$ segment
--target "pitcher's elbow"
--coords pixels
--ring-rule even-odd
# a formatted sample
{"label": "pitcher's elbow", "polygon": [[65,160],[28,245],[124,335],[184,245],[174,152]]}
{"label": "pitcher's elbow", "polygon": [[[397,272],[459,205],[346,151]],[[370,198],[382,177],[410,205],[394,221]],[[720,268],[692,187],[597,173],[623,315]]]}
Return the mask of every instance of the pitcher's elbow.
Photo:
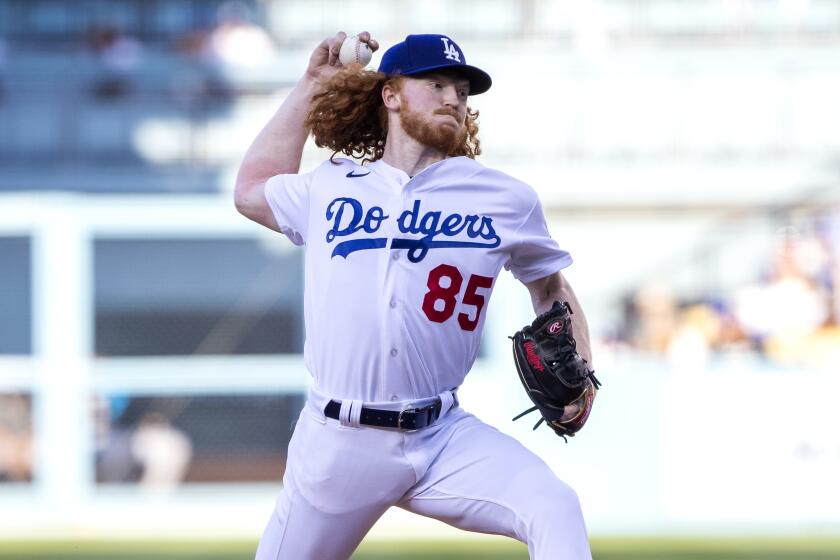
{"label": "pitcher's elbow", "polygon": [[242,215],[248,217],[252,215],[254,206],[253,195],[253,189],[243,184],[238,183],[235,187],[234,191],[233,200],[236,210]]}
{"label": "pitcher's elbow", "polygon": [[239,213],[243,213],[243,209],[245,208],[245,198],[238,184],[234,189],[233,198],[233,202],[236,209]]}

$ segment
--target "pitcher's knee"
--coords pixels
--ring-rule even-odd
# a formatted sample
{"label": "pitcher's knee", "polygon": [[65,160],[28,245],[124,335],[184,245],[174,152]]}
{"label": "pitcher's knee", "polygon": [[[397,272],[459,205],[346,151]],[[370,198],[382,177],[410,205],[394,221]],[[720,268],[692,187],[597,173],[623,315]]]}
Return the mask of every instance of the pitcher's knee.
{"label": "pitcher's knee", "polygon": [[545,488],[541,488],[538,494],[528,497],[523,504],[523,508],[519,513],[529,527],[534,527],[544,522],[556,526],[557,520],[568,520],[582,518],[580,503],[577,493],[568,485],[560,480],[557,480]]}

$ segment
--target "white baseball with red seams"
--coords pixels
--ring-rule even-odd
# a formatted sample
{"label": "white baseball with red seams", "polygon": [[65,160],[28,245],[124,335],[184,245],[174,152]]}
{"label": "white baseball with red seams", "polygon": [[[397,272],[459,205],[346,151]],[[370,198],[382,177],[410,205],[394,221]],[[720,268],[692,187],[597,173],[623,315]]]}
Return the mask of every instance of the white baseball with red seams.
{"label": "white baseball with red seams", "polygon": [[344,66],[354,63],[366,66],[371,61],[372,55],[372,51],[367,43],[363,42],[359,39],[358,34],[345,39],[340,48],[339,55],[339,60]]}

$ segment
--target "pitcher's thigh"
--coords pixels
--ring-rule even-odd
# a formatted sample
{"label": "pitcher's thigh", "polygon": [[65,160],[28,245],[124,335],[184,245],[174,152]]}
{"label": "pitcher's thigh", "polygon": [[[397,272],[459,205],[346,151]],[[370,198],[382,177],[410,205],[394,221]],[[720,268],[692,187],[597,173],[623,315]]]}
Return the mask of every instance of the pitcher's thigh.
{"label": "pitcher's thigh", "polygon": [[365,428],[348,428],[326,419],[307,404],[302,412],[289,446],[288,459],[283,480],[284,486],[257,551],[257,560],[346,560],[380,516],[403,495],[415,480],[415,472],[401,454],[401,434]]}
{"label": "pitcher's thigh", "polygon": [[443,521],[464,530],[510,536],[528,544],[533,553],[545,554],[549,550],[564,553],[557,558],[588,558],[588,540],[577,494],[566,484],[560,480],[544,461],[513,438],[467,414],[455,424],[451,438],[421,480],[399,505],[407,510]]}

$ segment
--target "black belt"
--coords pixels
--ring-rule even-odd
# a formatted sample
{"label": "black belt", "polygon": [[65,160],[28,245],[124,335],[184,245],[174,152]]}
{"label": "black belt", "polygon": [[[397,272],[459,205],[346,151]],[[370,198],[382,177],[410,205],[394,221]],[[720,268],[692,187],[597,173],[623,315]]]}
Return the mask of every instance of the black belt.
{"label": "black belt", "polygon": [[[426,427],[432,424],[439,418],[442,407],[442,400],[438,397],[434,402],[426,406],[398,411],[392,411],[363,407],[361,411],[360,423],[364,425],[394,428],[407,431],[416,430]],[[326,406],[324,412],[328,418],[338,419],[341,406],[341,401],[331,400]]]}

